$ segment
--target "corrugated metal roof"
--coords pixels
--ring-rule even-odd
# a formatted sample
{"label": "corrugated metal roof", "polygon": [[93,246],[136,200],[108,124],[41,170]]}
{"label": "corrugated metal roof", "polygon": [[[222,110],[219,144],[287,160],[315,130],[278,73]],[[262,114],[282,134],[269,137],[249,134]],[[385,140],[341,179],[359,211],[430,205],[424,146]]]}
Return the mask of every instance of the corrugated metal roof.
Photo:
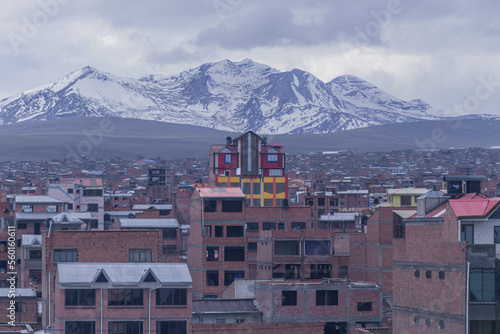
{"label": "corrugated metal roof", "polygon": [[171,219],[158,219],[154,218],[150,219],[145,218],[143,219],[132,219],[120,218],[120,226],[123,228],[178,228],[180,227],[177,219],[169,218]]}
{"label": "corrugated metal roof", "polygon": [[40,247],[42,243],[42,239],[41,235],[33,235],[23,234],[22,237],[22,245],[25,246],[37,245],[37,242]]}
{"label": "corrugated metal roof", "polygon": [[462,198],[458,199],[449,201],[450,204],[457,217],[482,217],[486,218],[492,211],[499,204],[500,200],[499,198],[471,198],[465,199]]}
{"label": "corrugated metal roof", "polygon": [[110,280],[111,285],[116,286],[139,286],[150,271],[161,285],[192,285],[192,280],[187,265],[183,263],[57,263],[59,281],[61,285],[72,285],[87,286],[93,284],[101,272]]}
{"label": "corrugated metal roof", "polygon": [[360,215],[359,213],[335,213],[333,214],[321,215],[320,219],[318,220],[323,221],[355,221],[356,217]]}
{"label": "corrugated metal roof", "polygon": [[222,313],[262,313],[256,305],[253,299],[206,299],[204,300],[193,300],[193,314]]}
{"label": "corrugated metal roof", "polygon": [[65,212],[63,212],[53,217],[53,222],[57,224],[81,224],[84,222],[83,221]]}
{"label": "corrugated metal roof", "polygon": [[[15,291],[15,296],[18,297],[35,297],[36,299],[36,290],[28,288],[16,288]],[[9,288],[0,288],[0,298],[7,298],[9,293]]]}
{"label": "corrugated metal roof", "polygon": [[131,208],[134,210],[172,210],[173,207],[172,204],[136,204]]}
{"label": "corrugated metal roof", "polygon": [[388,189],[387,191],[388,195],[422,195],[427,193],[428,191],[429,193],[429,189],[423,188],[402,188],[398,189]]}
{"label": "corrugated metal roof", "polygon": [[69,203],[58,199],[47,196],[41,195],[17,195],[16,194],[15,199],[16,204],[58,204]]}
{"label": "corrugated metal roof", "polygon": [[[53,218],[59,214],[61,214],[56,212],[52,213],[34,213],[16,212],[15,214],[16,220],[22,221],[39,220],[45,220],[51,218]],[[81,213],[71,213],[72,216],[78,219],[83,220],[90,220],[91,216],[90,212],[85,212]]]}
{"label": "corrugated metal roof", "polygon": [[196,188],[200,195],[200,197],[207,198],[246,198],[240,187],[220,187],[216,188],[210,187],[204,187],[202,188]]}

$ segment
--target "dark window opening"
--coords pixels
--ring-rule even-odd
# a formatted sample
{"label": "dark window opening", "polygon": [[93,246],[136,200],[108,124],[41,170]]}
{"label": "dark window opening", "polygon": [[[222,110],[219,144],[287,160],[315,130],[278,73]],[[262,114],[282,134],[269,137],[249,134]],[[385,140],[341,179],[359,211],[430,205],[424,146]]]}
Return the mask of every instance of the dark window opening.
{"label": "dark window opening", "polygon": [[187,305],[187,290],[185,289],[163,288],[156,290],[156,305]]}
{"label": "dark window opening", "polygon": [[150,249],[133,249],[129,250],[129,262],[152,262],[152,250]]}
{"label": "dark window opening", "polygon": [[206,275],[207,285],[208,286],[219,286],[219,272],[217,271],[207,271]]}
{"label": "dark window opening", "polygon": [[95,289],[65,289],[65,306],[95,306]]}
{"label": "dark window opening", "polygon": [[258,231],[259,229],[259,223],[257,222],[248,222],[250,223],[246,223],[246,230],[249,231]]}
{"label": "dark window opening", "polygon": [[276,223],[272,222],[264,222],[263,225],[263,230],[276,230]]}
{"label": "dark window opening", "polygon": [[143,322],[141,321],[109,321],[108,324],[109,334],[131,334],[142,333],[143,331]]}
{"label": "dark window opening", "polygon": [[357,311],[363,312],[366,311],[371,311],[372,309],[372,302],[358,302],[357,305]]}
{"label": "dark window opening", "polygon": [[244,235],[244,227],[242,226],[227,226],[226,231],[227,237],[243,237]]}
{"label": "dark window opening", "polygon": [[257,252],[257,242],[248,242],[247,248],[248,252]]}
{"label": "dark window opening", "polygon": [[330,240],[306,240],[305,243],[305,255],[330,255],[331,253],[331,244]]}
{"label": "dark window opening", "polygon": [[164,228],[163,231],[163,239],[176,239],[177,237],[177,229],[175,228]]}
{"label": "dark window opening", "polygon": [[317,290],[316,293],[316,305],[320,306],[323,305],[338,305],[338,291],[336,290]]}
{"label": "dark window opening", "polygon": [[65,324],[65,334],[95,334],[95,322],[93,321],[66,321]]}
{"label": "dark window opening", "polygon": [[297,304],[297,291],[282,291],[282,306],[296,306]]}
{"label": "dark window opening", "polygon": [[156,334],[182,334],[187,333],[187,328],[186,321],[157,321],[156,324],[157,329]]}
{"label": "dark window opening", "polygon": [[242,212],[243,203],[244,202],[240,200],[234,201],[236,200],[222,200],[222,212]]}
{"label": "dark window opening", "polygon": [[204,200],[204,212],[217,212],[217,201],[215,200]]}
{"label": "dark window opening", "polygon": [[139,306],[143,305],[143,289],[108,289],[108,306]]}
{"label": "dark window opening", "polygon": [[206,249],[206,261],[219,261],[219,247],[212,246],[208,246]]}
{"label": "dark window opening", "polygon": [[235,279],[240,278],[244,278],[244,271],[225,271],[224,274],[224,285],[227,286],[231,284]]}
{"label": "dark window opening", "polygon": [[298,240],[291,241],[293,240],[280,241],[276,240],[274,246],[274,254],[277,255],[282,255],[295,256],[300,255],[300,244]]}
{"label": "dark window opening", "polygon": [[244,261],[245,259],[245,250],[243,246],[226,246],[224,249],[224,261]]}
{"label": "dark window opening", "polygon": [[58,249],[54,250],[54,262],[77,262],[77,250],[75,249]]}
{"label": "dark window opening", "polygon": [[223,234],[224,228],[223,226],[215,226],[215,237],[224,237],[224,232]]}

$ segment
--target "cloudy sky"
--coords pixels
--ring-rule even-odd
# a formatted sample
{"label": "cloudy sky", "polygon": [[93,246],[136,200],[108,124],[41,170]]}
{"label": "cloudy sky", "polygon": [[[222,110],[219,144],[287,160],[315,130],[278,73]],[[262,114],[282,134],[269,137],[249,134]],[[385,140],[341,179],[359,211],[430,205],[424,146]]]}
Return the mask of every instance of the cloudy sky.
{"label": "cloudy sky", "polygon": [[161,0],[140,1],[122,0],[47,0],[31,1],[3,0],[0,15],[0,98],[39,86],[87,65],[118,75],[136,78],[153,73],[175,74],[183,70],[223,59],[238,61],[249,58],[283,71],[299,68],[309,72],[326,82],[340,75],[349,74],[359,76],[395,96],[406,100],[421,98],[438,108],[452,113],[456,104],[464,111],[483,113],[500,113],[500,26],[500,1],[494,0],[368,0],[364,1],[340,0],[191,0],[187,1]]}

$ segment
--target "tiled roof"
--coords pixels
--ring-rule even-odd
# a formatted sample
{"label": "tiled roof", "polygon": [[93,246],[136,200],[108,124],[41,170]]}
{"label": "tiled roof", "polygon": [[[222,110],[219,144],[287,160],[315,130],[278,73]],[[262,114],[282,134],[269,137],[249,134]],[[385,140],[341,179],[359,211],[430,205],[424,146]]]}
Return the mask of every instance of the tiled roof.
{"label": "tiled roof", "polygon": [[213,313],[211,314],[220,313],[262,313],[256,305],[253,299],[205,299],[203,300],[193,300],[193,313],[196,314],[203,313],[201,314]]}
{"label": "tiled roof", "polygon": [[235,187],[206,187],[204,188],[195,188],[199,193],[200,197],[207,198],[246,198],[240,187]]}

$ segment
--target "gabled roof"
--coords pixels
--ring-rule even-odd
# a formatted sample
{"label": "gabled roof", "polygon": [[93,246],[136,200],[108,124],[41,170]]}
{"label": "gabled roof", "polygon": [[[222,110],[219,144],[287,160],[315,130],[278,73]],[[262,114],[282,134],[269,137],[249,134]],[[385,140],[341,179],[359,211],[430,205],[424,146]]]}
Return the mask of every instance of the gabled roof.
{"label": "gabled roof", "polygon": [[172,210],[173,207],[172,204],[135,204],[134,206],[133,204],[132,210]]}
{"label": "gabled roof", "polygon": [[196,188],[201,198],[245,198],[243,191],[238,187],[204,187],[202,188]]}
{"label": "gabled roof", "polygon": [[160,219],[154,218],[132,219],[124,218],[120,218],[120,227],[125,228],[178,228],[180,227],[177,219],[170,218]]}
{"label": "gabled roof", "polygon": [[83,221],[65,212],[64,212],[57,215],[52,218],[54,223],[57,224],[80,224],[84,223]]}
{"label": "gabled roof", "polygon": [[500,202],[500,198],[484,198],[484,196],[473,197],[471,196],[463,197],[458,199],[450,200],[449,201],[450,204],[457,217],[471,217],[486,218],[499,206]]}
{"label": "gabled roof", "polygon": [[191,286],[192,280],[187,265],[182,263],[57,263],[59,283],[63,286],[92,286],[102,273],[112,286],[141,286],[148,273],[152,273],[159,285],[165,286],[180,285]]}
{"label": "gabled roof", "polygon": [[[17,221],[44,221],[50,218],[54,218],[56,216],[61,213],[54,212],[52,213],[46,213],[44,212],[40,213],[36,212],[34,213],[16,212],[15,217]],[[81,213],[71,213],[72,216],[78,219],[83,220],[89,220],[92,218],[90,212],[85,212]]]}
{"label": "gabled roof", "polygon": [[40,235],[33,235],[23,234],[22,237],[22,245],[25,246],[37,246],[42,244],[42,236]]}

